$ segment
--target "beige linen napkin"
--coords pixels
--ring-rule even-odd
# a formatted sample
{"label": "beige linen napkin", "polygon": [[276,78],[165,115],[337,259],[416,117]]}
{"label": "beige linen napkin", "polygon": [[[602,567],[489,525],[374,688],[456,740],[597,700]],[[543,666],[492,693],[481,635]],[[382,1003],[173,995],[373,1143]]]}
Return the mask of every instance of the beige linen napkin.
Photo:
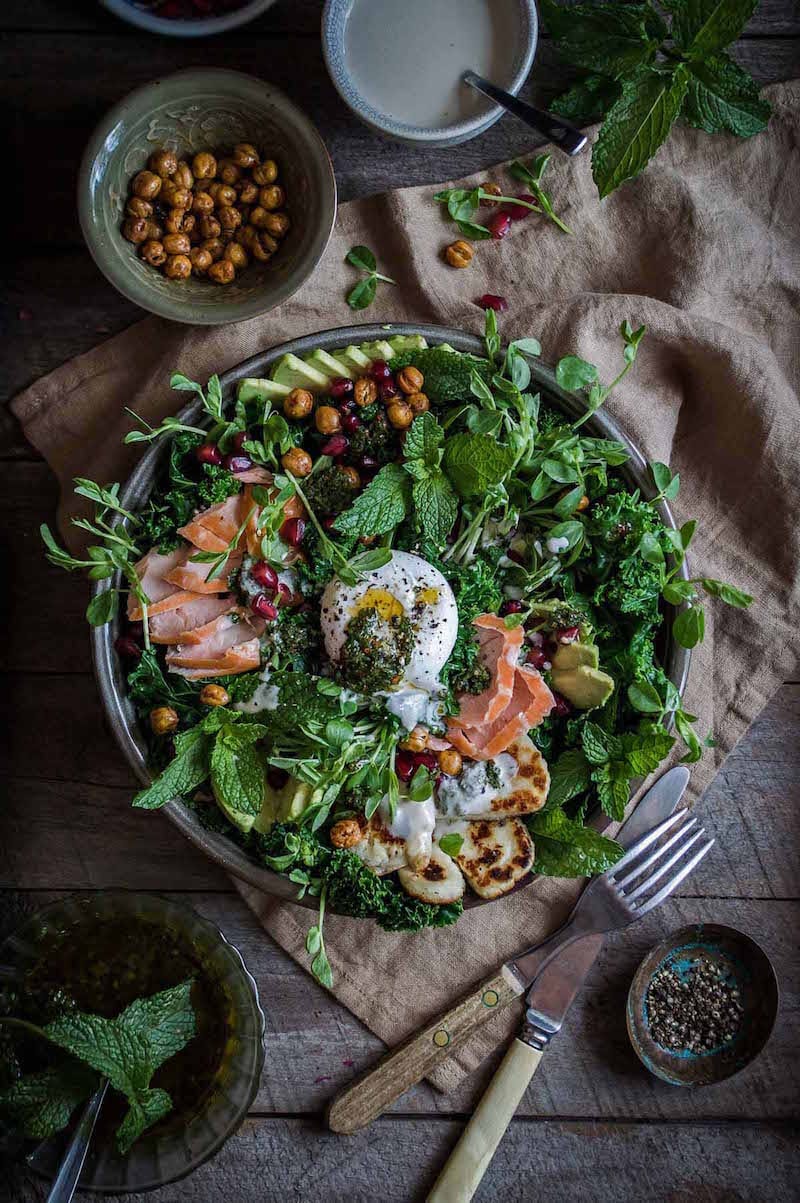
{"label": "beige linen napkin", "polygon": [[[680,471],[683,486],[675,507],[679,520],[701,519],[690,560],[695,572],[733,582],[758,599],[746,613],[708,603],[706,641],[694,655],[686,706],[718,743],[693,770],[691,793],[696,798],[780,682],[792,673],[798,655],[800,531],[798,516],[800,345],[800,83],[770,88],[775,114],[766,133],[745,141],[677,128],[644,176],[600,202],[590,176],[589,156],[553,159],[548,180],[557,209],[576,232],[569,238],[537,216],[515,225],[505,241],[479,244],[469,270],[452,270],[441,261],[442,247],[456,235],[432,200],[434,186],[404,190],[342,205],[329,249],[310,282],[281,309],[234,327],[186,328],[150,317],[42,379],[17,398],[13,407],[30,440],[50,462],[62,484],[61,527],[75,508],[69,478],[80,473],[102,481],[124,478],[136,457],[120,443],[130,424],[124,405],[153,421],[179,407],[167,379],[176,368],[200,380],[280,341],[353,321],[343,298],[356,276],[342,261],[350,245],[367,243],[398,287],[382,286],[364,320],[436,322],[480,332],[483,318],[474,301],[485,292],[503,294],[510,304],[500,323],[505,337],[537,336],[549,361],[570,350],[596,363],[609,381],[621,365],[617,326],[626,317],[649,328],[634,370],[608,404],[611,411],[647,455]],[[452,1002],[508,956],[542,936],[562,918],[577,893],[573,883],[542,879],[514,896],[466,913],[454,929],[409,935],[385,933],[370,923],[328,916],[325,937],[335,976],[334,994],[387,1043],[394,1044]],[[309,913],[238,885],[272,938],[303,965]],[[449,1090],[513,1029],[517,1014],[498,1015],[489,1028],[431,1075],[436,1086]],[[513,187],[501,167],[491,174]]]}

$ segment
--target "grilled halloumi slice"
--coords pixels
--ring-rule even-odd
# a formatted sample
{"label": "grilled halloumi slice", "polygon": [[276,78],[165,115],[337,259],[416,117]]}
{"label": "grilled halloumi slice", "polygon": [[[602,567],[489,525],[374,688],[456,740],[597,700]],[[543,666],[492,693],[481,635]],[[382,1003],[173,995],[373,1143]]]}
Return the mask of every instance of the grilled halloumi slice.
{"label": "grilled halloumi slice", "polygon": [[405,891],[413,897],[425,903],[440,905],[455,902],[463,896],[465,887],[464,877],[453,859],[435,845],[431,852],[430,860],[425,868],[416,872],[407,867],[399,869],[398,878]]}
{"label": "grilled halloumi slice", "polygon": [[393,872],[405,866],[407,862],[405,839],[392,835],[383,819],[376,813],[369,821],[358,844],[354,845],[351,850],[371,869],[377,874],[382,876]]}
{"label": "grilled halloumi slice", "polygon": [[433,833],[437,817],[433,798],[420,802],[401,799],[396,805],[394,816],[390,819],[388,805],[384,801],[369,821],[360,842],[352,850],[374,871],[380,875],[388,874],[406,865],[416,872],[424,870],[431,858]]}
{"label": "grilled halloumi slice", "polygon": [[510,891],[530,870],[534,861],[534,846],[526,827],[516,818],[498,820],[440,821],[437,825],[435,836],[437,840],[446,834],[460,834],[463,840],[460,850],[453,858],[470,886],[480,897],[489,899],[498,897]]}
{"label": "grilled halloumi slice", "polygon": [[493,761],[465,761],[459,777],[446,777],[440,783],[437,794],[437,808],[441,814],[450,819],[487,820],[502,819],[534,813],[544,806],[549,791],[550,779],[546,761],[527,734],[512,742],[508,749]]}

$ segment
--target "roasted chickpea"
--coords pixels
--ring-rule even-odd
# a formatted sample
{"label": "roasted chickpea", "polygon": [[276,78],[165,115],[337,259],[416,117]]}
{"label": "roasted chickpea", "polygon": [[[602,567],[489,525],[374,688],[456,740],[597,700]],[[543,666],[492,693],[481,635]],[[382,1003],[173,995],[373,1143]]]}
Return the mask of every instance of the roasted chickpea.
{"label": "roasted chickpea", "polygon": [[253,241],[252,248],[252,253],[255,258],[263,262],[267,261],[277,249],[277,244],[273,238],[265,232],[256,232],[256,236]]}
{"label": "roasted chickpea", "polygon": [[229,259],[237,270],[241,270],[247,267],[249,262],[249,257],[244,247],[236,242],[231,242],[226,248],[223,257]]}
{"label": "roasted chickpea", "polygon": [[453,777],[460,775],[462,768],[462,758],[459,752],[452,748],[438,752],[437,759],[439,767],[445,775]]}
{"label": "roasted chickpea", "polygon": [[232,156],[233,162],[241,168],[250,168],[256,166],[259,162],[259,155],[256,149],[252,144],[246,143],[239,143],[234,146]]}
{"label": "roasted chickpea", "polygon": [[278,210],[285,204],[286,196],[284,189],[278,183],[261,188],[259,195],[259,204],[265,209],[269,211]]}
{"label": "roasted chickpea", "polygon": [[581,497],[576,508],[577,512],[582,512],[589,508],[590,500],[588,496],[584,494]]}
{"label": "roasted chickpea", "polygon": [[314,396],[307,390],[295,387],[285,398],[283,402],[283,411],[287,418],[297,420],[307,417],[314,408]]}
{"label": "roasted chickpea", "polygon": [[221,226],[216,217],[210,216],[205,216],[200,218],[199,227],[201,237],[209,239],[218,238],[221,233]]}
{"label": "roasted chickpea", "polygon": [[188,212],[185,216],[181,232],[187,235],[194,244],[200,240],[200,234],[198,220],[195,214]]}
{"label": "roasted chickpea", "polygon": [[200,247],[194,247],[190,252],[190,259],[194,273],[197,275],[201,275],[205,274],[214,261],[210,252]]}
{"label": "roasted chickpea", "polygon": [[162,239],[164,232],[163,227],[153,219],[147,221],[147,238],[150,240],[160,241]]}
{"label": "roasted chickpea", "polygon": [[162,149],[153,153],[148,161],[148,167],[154,173],[163,178],[172,177],[176,172],[178,165],[177,155],[172,151],[168,149]]}
{"label": "roasted chickpea", "polygon": [[198,152],[192,160],[191,169],[194,176],[195,180],[211,180],[217,175],[217,160],[210,152]]}
{"label": "roasted chickpea", "polygon": [[222,285],[230,284],[235,278],[235,268],[233,263],[229,259],[221,258],[208,269],[208,277],[216,283]]}
{"label": "roasted chickpea", "polygon": [[320,433],[328,435],[336,433],[341,429],[341,416],[338,410],[332,406],[326,405],[322,405],[316,410],[315,419],[316,428]]}
{"label": "roasted chickpea", "polygon": [[397,429],[407,429],[411,424],[414,417],[412,409],[407,403],[400,401],[394,401],[388,407],[386,412],[389,421],[392,426]]}
{"label": "roasted chickpea", "polygon": [[410,395],[405,399],[415,417],[429,410],[430,406],[429,398],[423,392],[418,392]]}
{"label": "roasted chickpea", "polygon": [[284,469],[289,472],[298,477],[305,477],[309,475],[313,466],[312,458],[308,452],[299,447],[293,447],[281,456],[281,463]]}
{"label": "roasted chickpea", "polygon": [[162,266],[166,262],[167,254],[162,243],[156,240],[148,240],[141,246],[141,256],[150,265],[157,268]]}
{"label": "roasted chickpea", "polygon": [[274,183],[278,176],[278,168],[276,162],[271,159],[266,159],[260,164],[254,167],[252,173],[252,177],[256,184],[263,186]]}
{"label": "roasted chickpea", "polygon": [[169,210],[164,221],[164,228],[169,233],[177,233],[182,231],[186,209],[173,208]]}
{"label": "roasted chickpea", "polygon": [[217,209],[217,217],[223,230],[231,233],[242,224],[242,216],[238,209],[230,206],[225,206]]}
{"label": "roasted chickpea", "polygon": [[190,258],[185,254],[175,254],[168,257],[165,264],[164,271],[165,275],[171,279],[180,280],[188,278],[191,274],[192,266]]}
{"label": "roasted chickpea", "polygon": [[168,180],[163,182],[162,197],[166,204],[173,208],[181,210],[186,210],[190,208],[192,197],[190,191],[177,184],[174,180]]}
{"label": "roasted chickpea", "polygon": [[[492,181],[488,181],[481,185],[481,187],[484,193],[488,193],[494,197],[503,195],[501,186]],[[497,201],[484,198],[482,203],[488,207],[496,207]]]}
{"label": "roasted chickpea", "polygon": [[258,229],[265,227],[266,220],[270,214],[261,206],[256,206],[251,210],[250,217],[250,224]]}
{"label": "roasted chickpea", "polygon": [[219,161],[218,168],[218,174],[223,183],[230,185],[236,184],[241,178],[242,173],[240,168],[231,158],[224,158]]}
{"label": "roasted chickpea", "polygon": [[138,173],[133,180],[132,189],[135,195],[143,199],[152,200],[159,195],[162,187],[162,178],[150,171],[144,170]]}
{"label": "roasted chickpea", "polygon": [[237,200],[237,194],[235,188],[226,184],[221,184],[217,191],[215,200],[218,207],[231,206],[235,205]]}
{"label": "roasted chickpea", "polygon": [[288,215],[282,211],[268,212],[266,218],[263,223],[263,228],[271,235],[277,238],[281,238],[285,236],[289,229],[291,224]]}
{"label": "roasted chickpea", "polygon": [[124,223],[122,229],[123,237],[127,240],[135,244],[139,244],[145,242],[148,237],[148,222],[143,218],[128,218]]}
{"label": "roasted chickpea", "polygon": [[341,470],[347,478],[352,488],[355,490],[359,489],[361,485],[361,478],[357,468],[350,466],[345,466]]}
{"label": "roasted chickpea", "polygon": [[259,190],[256,184],[251,180],[245,180],[239,186],[238,196],[240,204],[249,205],[254,204],[258,197]]}
{"label": "roasted chickpea", "polygon": [[378,387],[376,382],[368,377],[363,377],[356,380],[354,386],[354,399],[357,406],[362,407],[366,407],[372,404],[377,400],[378,394]]}
{"label": "roasted chickpea", "polygon": [[446,247],[444,254],[446,260],[449,265],[455,268],[466,268],[472,260],[474,254],[473,249],[469,243],[463,240],[457,240]]}
{"label": "roasted chickpea", "polygon": [[207,250],[211,255],[214,262],[216,262],[222,258],[225,249],[225,245],[219,237],[207,239],[200,244],[201,249]]}
{"label": "roasted chickpea", "polygon": [[194,193],[191,205],[192,212],[198,216],[206,216],[212,214],[214,210],[215,204],[213,197],[207,192],[203,191],[199,191]]}
{"label": "roasted chickpea", "polygon": [[166,235],[163,239],[163,244],[165,249],[169,255],[188,255],[191,245],[187,234],[181,233],[172,233]]}
{"label": "roasted chickpea", "polygon": [[340,820],[332,826],[330,833],[331,844],[339,848],[351,848],[360,842],[362,833],[360,825],[357,819],[352,818]]}
{"label": "roasted chickpea", "polygon": [[126,207],[126,214],[132,217],[143,218],[150,218],[153,214],[153,206],[149,201],[137,196],[133,196],[128,201]]}
{"label": "roasted chickpea", "polygon": [[149,716],[151,728],[154,734],[159,735],[164,735],[169,733],[177,728],[179,721],[178,714],[173,708],[164,706],[156,708],[151,711]]}
{"label": "roasted chickpea", "polygon": [[416,368],[412,366],[407,366],[399,371],[396,378],[397,385],[403,393],[410,395],[419,392],[422,388],[424,381],[423,374]]}
{"label": "roasted chickpea", "polygon": [[191,190],[194,184],[194,177],[188,162],[180,159],[173,177],[175,183],[180,187]]}
{"label": "roasted chickpea", "polygon": [[401,749],[413,752],[420,752],[425,751],[428,745],[429,733],[427,729],[418,724],[400,744]]}
{"label": "roasted chickpea", "polygon": [[230,700],[230,696],[226,690],[222,686],[215,684],[207,684],[202,689],[200,693],[200,700],[202,704],[213,707],[226,706]]}

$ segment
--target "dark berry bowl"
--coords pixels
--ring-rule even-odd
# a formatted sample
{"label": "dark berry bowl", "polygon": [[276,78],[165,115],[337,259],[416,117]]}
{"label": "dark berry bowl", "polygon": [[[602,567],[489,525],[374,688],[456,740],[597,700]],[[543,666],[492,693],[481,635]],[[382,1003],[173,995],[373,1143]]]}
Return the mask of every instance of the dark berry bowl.
{"label": "dark berry bowl", "polygon": [[774,1027],[779,1007],[779,990],[776,974],[768,955],[748,935],[729,927],[709,923],[686,926],[656,945],[642,961],[631,984],[627,1004],[627,1028],[635,1052],[649,1071],[671,1085],[697,1087],[724,1081],[749,1065],[763,1050]]}
{"label": "dark berry bowl", "polygon": [[101,0],[103,6],[126,22],[149,32],[175,37],[189,38],[210,36],[242,26],[270,8],[275,0]]}

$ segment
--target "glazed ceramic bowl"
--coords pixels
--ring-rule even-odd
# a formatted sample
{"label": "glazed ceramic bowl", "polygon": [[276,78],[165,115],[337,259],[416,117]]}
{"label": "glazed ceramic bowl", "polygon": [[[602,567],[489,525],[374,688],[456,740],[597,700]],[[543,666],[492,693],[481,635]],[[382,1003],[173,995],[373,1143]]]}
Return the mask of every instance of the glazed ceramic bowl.
{"label": "glazed ceramic bowl", "polygon": [[[95,921],[135,920],[146,940],[148,927],[167,928],[183,938],[200,971],[212,979],[222,996],[228,1033],[219,1069],[207,1094],[197,1104],[196,1110],[179,1123],[170,1124],[169,1118],[143,1134],[126,1155],[120,1155],[113,1143],[96,1140],[91,1143],[78,1185],[79,1189],[115,1194],[149,1190],[187,1175],[215,1154],[242,1123],[256,1095],[263,1069],[265,1021],[255,984],[238,951],[212,923],[187,906],[160,895],[112,890],[69,895],[33,914],[0,946],[0,962],[22,972],[36,964],[51,939],[72,932],[79,940],[81,928],[89,930]],[[40,1175],[52,1180],[58,1170],[67,1137],[66,1131],[37,1146],[27,1162]]]}
{"label": "glazed ceramic bowl", "polygon": [[[319,348],[330,352],[337,347],[400,335],[422,334],[432,344],[447,342],[459,351],[481,356],[485,352],[482,338],[442,326],[409,324],[363,324],[325,331],[288,342],[246,360],[220,377],[226,405],[233,406],[237,382],[244,377],[266,377],[274,363],[288,351],[300,356]],[[134,774],[145,786],[152,779],[147,766],[147,743],[126,689],[126,675],[113,646],[121,630],[120,613],[110,623],[93,629],[91,634],[94,665],[103,704],[114,734]],[[229,837],[204,829],[195,812],[177,798],[161,810],[204,853],[237,877],[270,894],[297,901],[297,887],[286,878],[255,863]],[[586,433],[622,442],[631,457],[621,470],[630,484],[650,498],[654,493],[645,458],[603,408],[585,422]],[[143,508],[170,454],[165,440],[148,448],[121,494],[121,505],[134,512]],[[586,412],[580,400],[558,387],[553,370],[534,358],[530,362],[533,387],[538,389],[546,400],[574,418]],[[690,653],[674,643],[668,633],[661,656],[667,673],[682,695],[689,672]],[[200,406],[193,404],[181,411],[181,420],[191,425],[200,417]],[[676,528],[669,506],[661,500],[656,507],[666,526]],[[464,901],[467,907],[489,904],[473,894]],[[316,899],[305,896],[299,904],[312,908],[318,906]],[[684,562],[680,574],[687,579],[689,566]],[[94,593],[106,588],[106,582],[96,583]],[[530,877],[515,888],[524,888]]]}
{"label": "glazed ceramic bowl", "polygon": [[[322,43],[325,62],[333,83],[342,98],[356,116],[373,129],[396,140],[421,146],[438,147],[454,146],[476,137],[490,128],[503,115],[504,109],[487,98],[473,94],[474,112],[468,119],[429,126],[407,124],[399,120],[390,112],[381,110],[363,94],[347,56],[347,26],[355,0],[326,0],[322,21]],[[515,95],[519,92],[532,66],[538,39],[538,18],[534,0],[513,0],[513,20],[516,27],[512,41],[514,52],[505,73],[491,80]],[[409,86],[413,88],[415,75],[414,65],[410,63],[408,73]],[[476,63],[464,62],[463,69],[474,68]]]}
{"label": "glazed ceramic bowl", "polygon": [[[332,164],[320,136],[308,118],[277,88],[253,77],[224,69],[185,70],[148,84],[131,93],[106,114],[88,142],[79,173],[78,204],[81,227],[90,251],[100,270],[121,293],[148,311],[179,322],[212,325],[234,322],[262,314],[289,298],[314,271],[327,245],[336,215],[336,186]],[[278,162],[293,227],[268,263],[252,263],[231,285],[219,287],[204,279],[170,280],[143,261],[120,233],[130,178],[143,168],[152,151],[165,145],[190,158],[199,150],[231,146],[240,141],[249,141]]]}
{"label": "glazed ceramic bowl", "polygon": [[188,38],[209,36],[239,27],[249,22],[272,6],[275,0],[249,0],[230,12],[216,16],[186,20],[166,18],[152,13],[132,0],[99,0],[104,7],[129,24],[147,31],[173,37]]}

